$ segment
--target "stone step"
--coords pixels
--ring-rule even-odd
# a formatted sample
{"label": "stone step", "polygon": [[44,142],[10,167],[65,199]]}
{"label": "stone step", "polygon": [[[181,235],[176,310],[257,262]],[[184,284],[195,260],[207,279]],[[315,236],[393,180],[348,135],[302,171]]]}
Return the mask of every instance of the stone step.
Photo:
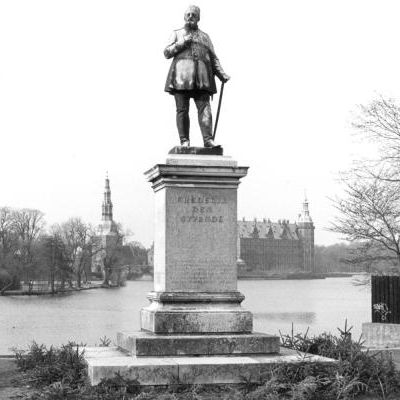
{"label": "stone step", "polygon": [[230,384],[248,382],[259,382],[261,377],[277,364],[287,363],[291,364],[305,362],[334,363],[334,360],[318,356],[305,354],[282,348],[279,354],[242,356],[203,356],[191,357],[187,356],[175,357],[134,357],[122,352],[116,347],[103,347],[85,348],[85,359],[88,365],[88,372],[91,384],[96,386],[103,378],[112,378],[119,372],[124,378],[137,380],[139,385],[201,384]]}
{"label": "stone step", "polygon": [[241,334],[214,334],[200,335],[196,334],[186,335],[179,334],[163,335],[143,331],[139,332],[119,332],[117,335],[117,346],[131,355],[142,356],[169,356],[192,355],[210,355],[255,354],[263,354],[278,353],[280,338],[276,336],[261,333]]}
{"label": "stone step", "polygon": [[253,318],[252,313],[243,309],[239,304],[197,304],[193,303],[173,304],[152,303],[151,305],[141,310],[141,329],[150,332],[161,334],[203,334],[208,333],[213,334],[222,333],[238,334],[247,333],[251,333],[253,328]]}

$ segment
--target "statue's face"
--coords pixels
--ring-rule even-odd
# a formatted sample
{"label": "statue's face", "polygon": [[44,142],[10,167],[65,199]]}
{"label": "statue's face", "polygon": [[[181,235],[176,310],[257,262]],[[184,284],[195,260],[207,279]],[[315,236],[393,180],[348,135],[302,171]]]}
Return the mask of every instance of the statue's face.
{"label": "statue's face", "polygon": [[194,8],[190,7],[185,13],[184,18],[186,25],[191,28],[196,28],[199,20],[200,20],[200,16],[198,11]]}

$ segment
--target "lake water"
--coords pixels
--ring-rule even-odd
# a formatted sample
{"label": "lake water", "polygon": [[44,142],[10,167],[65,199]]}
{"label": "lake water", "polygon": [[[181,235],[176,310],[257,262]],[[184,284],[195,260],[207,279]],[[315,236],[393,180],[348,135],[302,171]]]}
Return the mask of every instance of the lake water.
{"label": "lake water", "polygon": [[[126,287],[115,289],[102,289],[90,290],[57,296],[28,296],[0,297],[0,354],[9,354],[12,347],[24,348],[33,340],[39,343],[59,345],[71,340],[92,345],[100,343],[100,338],[106,336],[115,341],[116,331],[140,329],[139,312],[142,307],[148,304],[146,293],[152,290],[153,283],[149,281],[129,281]],[[254,313],[254,331],[277,334],[290,332],[293,321],[295,332],[304,332],[310,326],[310,332],[316,334],[326,331],[337,332],[336,327],[344,328],[345,318],[354,327],[352,331],[356,339],[361,333],[361,324],[371,320],[370,309],[370,288],[366,286],[355,286],[352,282],[352,278],[330,278],[322,280],[270,280],[238,281],[238,289],[247,297],[242,306]]]}

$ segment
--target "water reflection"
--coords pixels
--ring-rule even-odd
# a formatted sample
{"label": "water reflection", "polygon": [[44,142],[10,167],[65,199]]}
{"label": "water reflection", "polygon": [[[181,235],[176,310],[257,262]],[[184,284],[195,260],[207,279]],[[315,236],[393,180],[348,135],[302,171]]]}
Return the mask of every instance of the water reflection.
{"label": "water reflection", "polygon": [[255,320],[275,321],[290,322],[304,324],[313,324],[316,320],[316,312],[258,312],[252,314]]}

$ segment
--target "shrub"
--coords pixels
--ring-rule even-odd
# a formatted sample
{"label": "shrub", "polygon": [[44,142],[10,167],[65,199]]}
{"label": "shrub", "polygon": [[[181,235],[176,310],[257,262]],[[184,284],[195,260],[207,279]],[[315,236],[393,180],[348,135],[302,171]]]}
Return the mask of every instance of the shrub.
{"label": "shrub", "polygon": [[[289,348],[338,360],[335,370],[329,368],[323,373],[324,369],[320,364],[313,373],[308,372],[309,376],[317,377],[324,382],[325,389],[336,395],[338,399],[346,399],[361,393],[370,393],[383,396],[383,398],[400,390],[400,374],[396,369],[391,356],[387,353],[372,354],[364,348],[361,340],[356,341],[352,340],[351,331],[352,327],[348,328],[346,320],[344,330],[338,328],[339,336],[325,333],[311,338],[306,334],[293,334],[293,328],[291,335],[281,335],[282,345]],[[304,372],[299,374],[305,376]]]}
{"label": "shrub", "polygon": [[17,366],[21,371],[28,373],[28,380],[37,387],[59,383],[63,385],[67,385],[74,389],[84,385],[87,379],[86,366],[83,356],[84,352],[80,345],[71,342],[58,348],[51,347],[48,349],[43,345],[39,345],[34,341],[27,352],[15,350]]}
{"label": "shrub", "polygon": [[[141,388],[138,381],[129,379],[118,373],[113,378],[103,379],[99,385],[91,387],[88,381],[82,346],[72,343],[56,348],[33,343],[26,352],[16,351],[17,366],[27,377],[28,382],[40,389],[40,393],[30,395],[30,400],[56,400],[60,399],[79,400],[217,400],[340,400],[355,399],[362,394],[373,394],[377,398],[388,399],[391,395],[399,399],[400,377],[391,358],[384,354],[372,354],[364,349],[361,341],[353,341],[351,337],[351,329],[345,326],[344,330],[339,330],[339,335],[324,334],[308,338],[308,334],[299,334],[281,335],[283,345],[300,352],[307,352],[339,360],[335,364],[307,362],[306,358],[296,364],[281,364],[270,368],[259,380],[258,384],[251,383],[249,378],[243,377],[243,385],[182,386],[173,384],[168,387]],[[105,344],[109,341],[103,338]]]}
{"label": "shrub", "polygon": [[21,288],[21,284],[18,276],[5,269],[1,267],[0,268],[0,295],[2,290],[17,290]]}

